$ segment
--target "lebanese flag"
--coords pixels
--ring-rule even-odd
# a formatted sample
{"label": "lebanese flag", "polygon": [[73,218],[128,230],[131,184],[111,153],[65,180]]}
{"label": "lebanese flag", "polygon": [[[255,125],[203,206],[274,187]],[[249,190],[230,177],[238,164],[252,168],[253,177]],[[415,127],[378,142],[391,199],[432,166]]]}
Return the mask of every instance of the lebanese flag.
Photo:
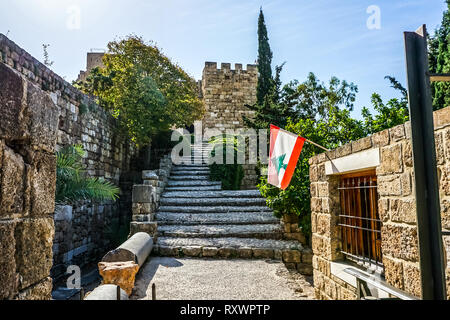
{"label": "lebanese flag", "polygon": [[304,143],[306,139],[297,135],[279,128],[273,125],[270,125],[270,146],[268,172],[268,183],[278,187],[284,190],[288,187],[294,172],[300,154]]}

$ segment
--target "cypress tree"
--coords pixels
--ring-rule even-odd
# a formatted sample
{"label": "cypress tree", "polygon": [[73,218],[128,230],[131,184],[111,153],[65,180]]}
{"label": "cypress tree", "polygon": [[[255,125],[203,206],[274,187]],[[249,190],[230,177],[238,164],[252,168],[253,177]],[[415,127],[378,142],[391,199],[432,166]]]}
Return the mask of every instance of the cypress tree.
{"label": "cypress tree", "polygon": [[261,105],[264,101],[265,96],[270,92],[273,85],[272,72],[271,68],[272,56],[272,52],[268,40],[267,30],[262,9],[261,7],[260,12],[258,20],[258,70],[259,72],[257,88],[257,103]]}
{"label": "cypress tree", "polygon": [[[430,37],[429,46],[429,65],[431,73],[450,73],[450,44],[449,40],[450,32],[450,0],[446,0],[447,6],[448,9],[444,12],[441,26],[436,31],[433,37]],[[433,102],[433,109],[435,110],[450,106],[450,82],[432,82],[431,87]]]}

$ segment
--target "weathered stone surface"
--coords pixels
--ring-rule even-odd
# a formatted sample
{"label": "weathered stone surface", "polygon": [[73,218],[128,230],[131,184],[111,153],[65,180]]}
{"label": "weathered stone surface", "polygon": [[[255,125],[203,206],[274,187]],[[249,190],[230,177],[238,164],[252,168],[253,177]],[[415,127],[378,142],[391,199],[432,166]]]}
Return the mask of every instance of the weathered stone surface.
{"label": "weathered stone surface", "polygon": [[335,149],[336,151],[336,158],[339,158],[348,155],[352,153],[352,147],[351,143],[349,143]]}
{"label": "weathered stone surface", "polygon": [[2,115],[0,118],[0,138],[11,140],[21,140],[27,137],[29,133],[27,127],[28,119],[28,115],[25,111],[26,107],[23,102],[24,92],[24,84],[21,76],[3,63],[0,63],[0,114]]}
{"label": "weathered stone surface", "polygon": [[126,261],[122,262],[99,262],[98,264],[99,272],[103,279],[103,284],[113,284],[118,285],[122,289],[129,295],[131,295],[134,286],[135,276],[139,269],[139,265],[132,261]]}
{"label": "weathered stone surface", "polygon": [[18,275],[16,272],[15,251],[15,240],[14,236],[15,222],[9,221],[0,221],[0,285],[0,299],[10,299],[17,293],[18,289],[19,280]]}
{"label": "weathered stone surface", "polygon": [[202,247],[200,246],[190,246],[182,248],[183,254],[190,257],[198,257],[201,255],[202,251]]}
{"label": "weathered stone surface", "polygon": [[378,210],[381,221],[385,222],[389,220],[390,219],[389,210],[389,199],[387,198],[382,198],[378,200]]}
{"label": "weathered stone surface", "polygon": [[401,261],[396,261],[388,257],[384,256],[383,258],[383,262],[385,273],[385,277],[387,282],[391,285],[397,288],[402,290],[403,288],[403,265]]}
{"label": "weathered stone surface", "polygon": [[51,300],[52,298],[51,294],[52,290],[52,278],[48,277],[46,278],[40,282],[29,287],[20,292],[16,298],[18,300]]}
{"label": "weathered stone surface", "polygon": [[445,163],[444,145],[443,136],[444,134],[441,132],[436,133],[436,131],[434,135],[435,139],[436,157],[436,161],[438,165],[441,165]]}
{"label": "weathered stone surface", "polygon": [[238,253],[240,258],[248,259],[252,258],[252,249],[247,247],[240,247],[242,248],[238,248]]}
{"label": "weathered stone surface", "polygon": [[138,232],[131,237],[117,248],[109,252],[102,258],[102,262],[114,262],[133,261],[141,267],[151,252],[153,247],[153,242],[152,238],[148,233],[142,232]]}
{"label": "weathered stone surface", "polygon": [[1,200],[0,215],[20,214],[24,212],[25,187],[24,183],[25,165],[22,157],[18,154],[14,152],[11,148],[4,146],[3,151],[3,161],[1,179]]}
{"label": "weathered stone surface", "polygon": [[225,258],[230,258],[237,257],[237,252],[236,248],[230,247],[221,247],[223,248],[219,248],[218,252],[218,256]]}
{"label": "weathered stone surface", "polygon": [[[95,288],[92,292],[88,293],[84,300],[118,300],[117,297],[117,285],[109,284],[105,284],[99,286]],[[126,292],[122,289],[120,289],[120,300],[128,300],[128,296]]]}
{"label": "weathered stone surface", "polygon": [[404,275],[404,287],[405,291],[416,296],[417,297],[421,297],[421,286],[420,271],[418,267],[419,266],[413,265],[415,264],[404,263],[403,269]]}
{"label": "weathered stone surface", "polygon": [[379,176],[378,179],[378,185],[377,189],[380,196],[400,196],[402,193],[400,177],[399,175],[391,175],[387,176]]}
{"label": "weathered stone surface", "polygon": [[405,138],[405,132],[404,125],[402,124],[389,129],[390,137],[391,141],[394,142],[399,141]]}
{"label": "weathered stone surface", "polygon": [[145,180],[158,180],[159,178],[158,174],[153,170],[146,170],[142,171],[142,179]]}
{"label": "weathered stone surface", "polygon": [[132,197],[132,201],[135,203],[150,203],[155,200],[154,199],[154,187],[150,185],[135,185],[133,186]]}
{"label": "weathered stone surface", "polygon": [[274,256],[274,250],[272,249],[254,248],[253,249],[253,258],[263,258],[272,259]]}
{"label": "weathered stone surface", "polygon": [[301,252],[297,250],[283,250],[283,262],[294,263],[300,263],[301,261]]}
{"label": "weathered stone surface", "polygon": [[418,261],[418,244],[417,231],[415,227],[404,226],[402,225],[384,224],[381,229],[382,245],[382,252],[395,258],[402,259],[410,261]]}
{"label": "weathered stone surface", "polygon": [[372,139],[373,147],[382,147],[388,145],[390,140],[389,139],[389,130],[387,129],[376,133],[372,135]]}
{"label": "weathered stone surface", "polygon": [[19,288],[23,289],[49,276],[52,265],[52,250],[54,231],[54,226],[53,217],[48,218],[29,219],[18,222],[15,230],[16,248],[15,259],[16,257],[16,267],[17,271],[20,275],[20,284]]}
{"label": "weathered stone surface", "polygon": [[304,263],[312,265],[313,254],[311,249],[307,248],[309,249],[306,249],[302,250],[301,254],[301,258],[303,264]]}
{"label": "weathered stone surface", "polygon": [[296,267],[298,272],[304,275],[308,275],[309,276],[313,275],[313,268],[311,264],[303,263],[297,263]]}
{"label": "weathered stone surface", "polygon": [[153,238],[153,242],[156,243],[157,231],[157,222],[131,222],[130,225],[130,232],[129,237],[131,237],[135,234],[139,232],[143,232],[148,234]]}
{"label": "weathered stone surface", "polygon": [[352,153],[354,153],[371,148],[372,146],[372,141],[370,136],[363,138],[352,142]]}
{"label": "weathered stone surface", "polygon": [[55,149],[58,127],[59,112],[58,109],[51,99],[50,95],[34,85],[28,82],[27,85],[27,99],[28,111],[30,115],[31,125],[30,127],[31,143],[35,148],[44,150],[53,153]]}
{"label": "weathered stone surface", "polygon": [[[449,200],[446,199],[441,201],[441,221],[442,227],[446,229],[450,229],[450,200]],[[449,249],[450,247],[450,241],[449,243]],[[449,255],[449,260],[450,258],[450,253]]]}
{"label": "weathered stone surface", "polygon": [[55,210],[55,201],[54,203],[56,187],[56,155],[39,152],[35,153],[35,154],[31,168],[31,215],[35,217],[45,216],[54,212]]}
{"label": "weathered stone surface", "polygon": [[391,220],[395,222],[414,223],[416,222],[416,203],[414,198],[410,198],[406,199],[390,199],[390,210]]}
{"label": "weathered stone surface", "polygon": [[219,249],[215,247],[203,247],[202,250],[202,256],[205,257],[213,257],[217,256],[218,252]]}
{"label": "weathered stone surface", "polygon": [[392,146],[385,147],[381,149],[381,160],[380,158],[381,164],[377,169],[377,173],[382,175],[386,174],[401,173],[403,172],[402,151],[402,144],[399,143]]}

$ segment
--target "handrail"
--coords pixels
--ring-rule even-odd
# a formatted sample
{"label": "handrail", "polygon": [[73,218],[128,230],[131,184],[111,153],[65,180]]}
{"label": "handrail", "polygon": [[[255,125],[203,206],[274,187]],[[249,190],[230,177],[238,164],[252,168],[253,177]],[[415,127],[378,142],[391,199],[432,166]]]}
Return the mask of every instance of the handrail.
{"label": "handrail", "polygon": [[[420,300],[414,296],[404,292],[390,285],[384,281],[379,278],[369,275],[357,269],[349,267],[344,269],[343,271],[357,278],[358,281],[362,281],[366,283],[374,286],[377,288],[403,300]],[[358,295],[359,297],[359,292]]]}

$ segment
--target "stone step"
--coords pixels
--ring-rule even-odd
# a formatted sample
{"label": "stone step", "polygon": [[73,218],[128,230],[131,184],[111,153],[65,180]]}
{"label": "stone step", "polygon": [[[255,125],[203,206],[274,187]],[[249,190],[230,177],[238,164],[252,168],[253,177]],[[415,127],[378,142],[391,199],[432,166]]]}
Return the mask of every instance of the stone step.
{"label": "stone step", "polygon": [[169,181],[179,181],[194,180],[198,180],[209,181],[209,176],[207,175],[172,175],[169,177]]}
{"label": "stone step", "polygon": [[238,212],[242,214],[246,214],[248,212],[273,212],[268,207],[264,206],[190,206],[186,207],[174,206],[169,206],[161,205],[159,208],[159,212],[173,212],[177,213],[181,212],[186,213],[219,213]]}
{"label": "stone step", "polygon": [[221,182],[213,181],[194,181],[196,180],[188,181],[182,181],[172,180],[168,180],[168,182],[167,186],[206,186],[221,185]]}
{"label": "stone step", "polygon": [[167,187],[163,190],[165,190],[165,192],[169,192],[188,191],[210,191],[221,190],[221,186],[219,185],[213,185],[209,186],[179,186]]}
{"label": "stone step", "polygon": [[201,170],[189,170],[183,171],[179,170],[177,171],[173,171],[169,174],[172,176],[176,176],[201,175],[209,175],[210,172],[209,169],[203,169]]}
{"label": "stone step", "polygon": [[225,205],[232,206],[262,206],[266,204],[266,200],[263,198],[226,198],[222,197],[216,198],[167,198],[163,197],[165,198],[161,198],[160,203],[163,206],[221,206]]}
{"label": "stone step", "polygon": [[199,238],[211,238],[234,237],[268,239],[282,239],[283,235],[281,225],[279,224],[257,224],[249,225],[219,224],[217,225],[166,225],[158,226],[158,235],[165,237]]}
{"label": "stone step", "polygon": [[196,191],[178,192],[168,191],[162,194],[162,198],[218,198],[222,197],[229,198],[239,198],[243,197],[248,198],[261,198],[261,194],[260,194],[259,190],[231,190],[209,191]]}
{"label": "stone step", "polygon": [[158,221],[158,225],[172,225],[176,224],[181,225],[190,225],[221,224],[254,224],[279,223],[279,219],[269,212],[247,212],[244,214],[235,212],[226,214],[222,213],[210,213],[202,214],[182,213],[162,212],[156,213],[156,218]]}
{"label": "stone step", "polygon": [[184,165],[173,165],[172,168],[172,172],[175,171],[188,171],[193,170],[191,171],[205,170],[205,169],[209,170],[209,166],[205,164],[201,165],[188,165],[182,164]]}
{"label": "stone step", "polygon": [[155,244],[153,251],[156,255],[181,257],[185,256],[196,257],[211,257],[234,258],[244,258],[248,259],[253,258],[282,260],[283,253],[297,251],[301,252],[303,248],[299,242],[295,241],[268,239],[240,238],[231,237],[219,238],[175,238],[159,237],[157,244]]}

